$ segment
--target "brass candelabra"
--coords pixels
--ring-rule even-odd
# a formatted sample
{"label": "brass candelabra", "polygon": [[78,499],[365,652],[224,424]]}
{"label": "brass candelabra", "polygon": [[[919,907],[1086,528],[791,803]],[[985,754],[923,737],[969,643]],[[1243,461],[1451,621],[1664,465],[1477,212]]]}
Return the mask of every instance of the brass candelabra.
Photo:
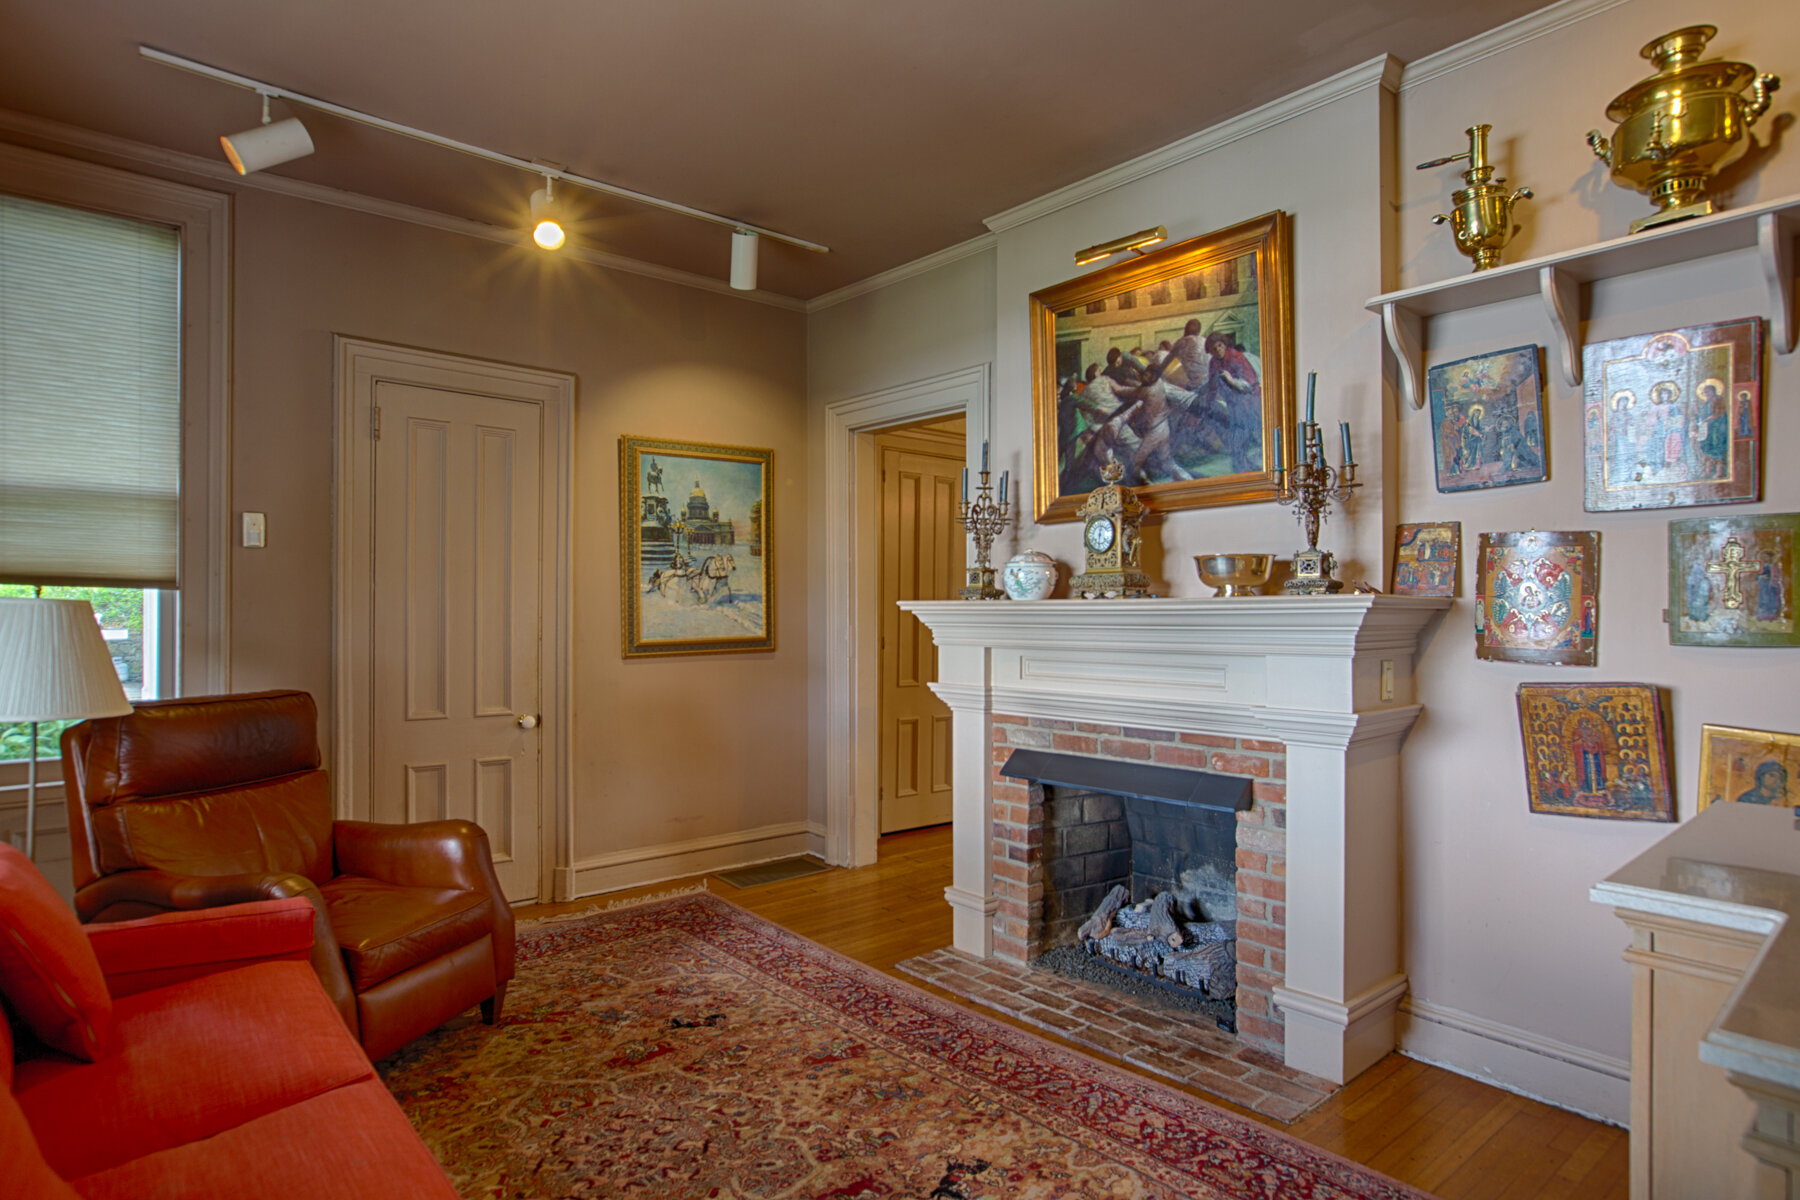
{"label": "brass candelabra", "polygon": [[1321,427],[1314,421],[1314,396],[1317,373],[1309,373],[1306,419],[1298,424],[1298,455],[1291,468],[1287,462],[1280,428],[1276,430],[1276,482],[1279,502],[1294,509],[1306,535],[1307,547],[1295,553],[1293,575],[1283,585],[1285,591],[1294,594],[1318,595],[1339,592],[1345,585],[1331,576],[1336,564],[1331,552],[1319,550],[1318,541],[1322,520],[1332,500],[1347,504],[1357,483],[1348,421],[1340,422],[1342,457],[1340,467],[1329,466],[1323,449]]}
{"label": "brass candelabra", "polygon": [[966,586],[959,590],[958,597],[965,600],[1005,600],[1007,594],[995,584],[995,569],[989,564],[990,544],[1007,523],[1010,515],[1007,497],[1008,473],[1002,472],[999,482],[997,502],[991,494],[987,447],[984,442],[977,497],[972,504],[969,498],[969,475],[967,467],[963,470],[962,495],[958,518],[975,542],[975,563],[966,568]]}

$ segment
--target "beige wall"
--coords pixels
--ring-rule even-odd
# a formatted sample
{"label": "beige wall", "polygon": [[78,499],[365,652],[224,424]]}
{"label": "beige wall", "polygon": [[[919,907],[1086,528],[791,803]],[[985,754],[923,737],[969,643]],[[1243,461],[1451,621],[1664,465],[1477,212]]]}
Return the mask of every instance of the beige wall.
{"label": "beige wall", "polygon": [[[926,275],[935,293],[855,322],[812,318],[809,359],[857,367],[830,380],[842,395],[892,382],[880,354],[896,344],[927,362],[905,322],[990,292],[995,303],[994,465],[1028,481],[1031,439],[1027,295],[1075,275],[1074,249],[1161,222],[1175,241],[1280,208],[1295,216],[1296,374],[1318,370],[1320,421],[1352,420],[1368,482],[1347,514],[1333,512],[1321,541],[1347,563],[1339,575],[1385,581],[1393,521],[1462,520],[1466,549],[1483,529],[1601,529],[1604,538],[1599,668],[1555,670],[1480,663],[1473,657],[1469,570],[1457,606],[1428,632],[1418,680],[1425,713],[1407,746],[1403,781],[1406,963],[1413,989],[1405,1045],[1409,1052],[1583,1110],[1623,1120],[1630,1011],[1622,925],[1587,899],[1587,889],[1667,831],[1661,827],[1529,814],[1513,695],[1520,679],[1647,681],[1672,689],[1678,814],[1692,816],[1700,722],[1800,730],[1800,699],[1781,677],[1800,664],[1800,652],[1675,648],[1666,645],[1666,522],[1687,515],[1800,509],[1800,483],[1781,467],[1800,447],[1788,399],[1800,382],[1792,356],[1769,362],[1765,501],[1759,505],[1635,514],[1583,514],[1579,392],[1553,379],[1548,390],[1551,478],[1547,484],[1441,496],[1435,489],[1428,422],[1395,401],[1367,298],[1384,290],[1459,275],[1469,266],[1430,219],[1460,179],[1452,169],[1416,173],[1410,165],[1467,147],[1463,129],[1477,120],[1495,124],[1493,149],[1506,177],[1537,190],[1510,261],[1615,237],[1648,208],[1640,196],[1611,184],[1582,141],[1612,96],[1647,73],[1636,47],[1698,17],[1671,0],[1637,0],[1620,6],[1564,5],[1561,16],[1595,15],[1393,93],[1373,86],[996,235],[993,282]],[[1587,335],[1602,338],[1764,311],[1755,262],[1740,256],[1594,289],[1586,301]],[[1188,556],[1212,550],[1293,550],[1302,540],[1289,512],[1269,504],[1171,514],[1156,532],[1167,593],[1201,595]],[[1715,49],[1773,71],[1800,72],[1800,27],[1776,0],[1733,0],[1702,15],[1723,28]],[[1426,335],[1430,363],[1545,339],[1533,300],[1437,320]],[[1789,149],[1737,171],[1726,201],[1737,206],[1800,192],[1800,157]],[[1079,564],[1078,530],[1071,524],[1036,526],[1026,520],[995,560],[1026,544]]]}
{"label": "beige wall", "polygon": [[[1545,1066],[1564,1046],[1621,1064],[1629,1059],[1629,974],[1619,957],[1627,934],[1609,910],[1587,901],[1588,888],[1664,835],[1669,826],[1537,815],[1528,812],[1514,693],[1519,681],[1631,681],[1669,688],[1678,818],[1694,815],[1701,723],[1800,731],[1800,698],[1790,682],[1800,651],[1671,647],[1667,641],[1667,525],[1672,519],[1800,510],[1800,482],[1784,466],[1800,448],[1793,401],[1800,379],[1794,356],[1766,356],[1763,503],[1595,515],[1583,512],[1581,391],[1563,381],[1552,351],[1545,395],[1551,476],[1544,484],[1449,494],[1436,492],[1429,423],[1424,412],[1398,413],[1396,479],[1401,519],[1462,521],[1464,594],[1421,659],[1418,679],[1427,711],[1409,742],[1405,763],[1409,966],[1415,998],[1443,1008],[1450,1023],[1414,1021],[1412,1033],[1419,1053],[1463,1062],[1580,1106],[1613,1113],[1618,1090],[1575,1068]],[[1787,6],[1767,0],[1728,0],[1701,13],[1671,0],[1637,0],[1400,93],[1398,287],[1447,278],[1468,269],[1444,230],[1428,223],[1461,179],[1453,170],[1415,171],[1410,165],[1467,147],[1463,129],[1474,120],[1490,123],[1499,174],[1536,192],[1520,209],[1524,231],[1506,259],[1553,253],[1625,234],[1630,221],[1651,211],[1643,196],[1613,183],[1582,140],[1588,128],[1603,128],[1606,102],[1649,71],[1636,49],[1659,35],[1702,18],[1722,30],[1708,50],[1793,77],[1800,69],[1800,26]],[[1473,552],[1479,532],[1530,529],[1599,530],[1602,568],[1597,668],[1558,668],[1476,662],[1472,634]],[[1767,313],[1758,264],[1740,255],[1584,289],[1584,336],[1592,340]],[[1429,363],[1548,339],[1533,299],[1436,320],[1427,333]],[[1786,144],[1782,153],[1755,157],[1719,197],[1733,208],[1800,193],[1800,157]],[[1484,1044],[1461,1015],[1526,1030],[1541,1042],[1535,1060]],[[1767,140],[1774,115],[1793,113],[1792,95],[1780,92],[1756,131]]]}
{"label": "beige wall", "polygon": [[[173,171],[165,176],[233,194],[230,509],[268,514],[268,548],[231,550],[231,688],[298,687],[312,692],[321,706],[321,736],[331,736],[334,539],[334,333],[567,372],[578,380],[573,452],[572,643],[573,845],[562,847],[558,865],[580,869],[582,860],[709,840],[723,842],[730,862],[767,856],[765,848],[734,850],[735,834],[785,825],[804,844],[806,759],[807,491],[803,318],[795,311],[607,270],[583,262]],[[618,444],[624,433],[772,448],[777,649],[772,652],[623,661],[620,652]],[[650,855],[649,876],[681,873],[681,864]],[[39,141],[36,147],[81,158],[79,150]],[[57,845],[53,875],[67,878]],[[558,824],[545,812],[546,838]]]}
{"label": "beige wall", "polygon": [[[786,310],[613,272],[579,262],[262,192],[243,191],[236,206],[233,446],[233,507],[269,513],[269,548],[233,552],[233,686],[300,686],[328,702],[331,684],[333,397],[331,336],[341,333],[571,373],[576,379],[572,644],[575,860],[804,819],[805,731],[793,717],[804,706],[807,551],[802,319]],[[617,443],[622,433],[773,448],[777,649],[771,653],[621,660]]]}

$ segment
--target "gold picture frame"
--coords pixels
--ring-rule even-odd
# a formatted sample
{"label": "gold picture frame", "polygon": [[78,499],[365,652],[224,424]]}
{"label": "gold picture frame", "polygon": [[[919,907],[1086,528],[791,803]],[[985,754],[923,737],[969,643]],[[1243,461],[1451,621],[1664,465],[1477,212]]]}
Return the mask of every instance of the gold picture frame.
{"label": "gold picture frame", "polygon": [[1792,783],[1800,773],[1800,734],[1796,734],[1703,724],[1701,730],[1701,744],[1697,810],[1705,810],[1711,803],[1727,801],[1771,804],[1786,807],[1800,807],[1800,788]]}
{"label": "gold picture frame", "polygon": [[772,450],[625,436],[620,438],[622,649],[624,658],[770,650],[775,649],[775,597],[770,503]]}
{"label": "gold picture frame", "polygon": [[1277,211],[1036,292],[1030,298],[1034,432],[1034,506],[1038,522],[1073,521],[1109,455],[1125,466],[1125,480],[1155,512],[1277,499],[1273,447],[1276,430],[1292,431],[1295,418],[1290,218]]}

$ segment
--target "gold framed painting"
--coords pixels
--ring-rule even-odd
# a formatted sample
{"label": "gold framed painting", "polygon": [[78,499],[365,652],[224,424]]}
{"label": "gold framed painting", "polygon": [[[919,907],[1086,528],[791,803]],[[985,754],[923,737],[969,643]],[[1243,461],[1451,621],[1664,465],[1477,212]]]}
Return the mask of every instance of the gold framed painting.
{"label": "gold framed painting", "polygon": [[1792,783],[1800,772],[1800,734],[1795,734],[1702,724],[1698,805],[1701,811],[1713,803],[1724,801],[1792,807],[1800,806],[1800,790]]}
{"label": "gold framed painting", "polygon": [[1038,291],[1030,297],[1034,434],[1034,503],[1039,522],[1073,520],[1110,459],[1120,462],[1128,485],[1156,512],[1275,499],[1274,444],[1277,430],[1292,432],[1294,417],[1293,314],[1289,217],[1279,211]]}
{"label": "gold framed painting", "polygon": [[770,487],[772,454],[770,450],[625,436],[620,441],[623,655],[629,657],[774,650],[774,578],[771,533]]}

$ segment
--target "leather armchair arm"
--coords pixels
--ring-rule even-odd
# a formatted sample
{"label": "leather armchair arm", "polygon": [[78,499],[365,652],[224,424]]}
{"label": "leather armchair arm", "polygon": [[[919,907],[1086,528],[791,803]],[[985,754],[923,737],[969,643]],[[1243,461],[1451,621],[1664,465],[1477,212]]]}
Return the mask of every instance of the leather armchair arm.
{"label": "leather armchair arm", "polygon": [[171,913],[125,921],[91,924],[84,927],[114,998],[261,961],[308,961],[314,941],[314,909],[303,897],[290,898]]}
{"label": "leather armchair arm", "polygon": [[322,894],[309,879],[296,873],[276,872],[213,876],[187,876],[154,870],[132,870],[101,877],[77,893],[77,910],[85,920],[115,904],[151,905],[172,911],[187,911],[299,896],[310,902],[313,909],[313,941],[310,960],[323,987],[338,1008],[352,1034],[360,1035],[355,996]]}
{"label": "leather armchair arm", "polygon": [[482,891],[492,898],[495,912],[494,940],[498,983],[505,983],[514,973],[514,917],[495,874],[487,836],[480,826],[462,819],[408,824],[387,824],[342,820],[334,822],[334,850],[338,872],[370,878],[399,886]]}

